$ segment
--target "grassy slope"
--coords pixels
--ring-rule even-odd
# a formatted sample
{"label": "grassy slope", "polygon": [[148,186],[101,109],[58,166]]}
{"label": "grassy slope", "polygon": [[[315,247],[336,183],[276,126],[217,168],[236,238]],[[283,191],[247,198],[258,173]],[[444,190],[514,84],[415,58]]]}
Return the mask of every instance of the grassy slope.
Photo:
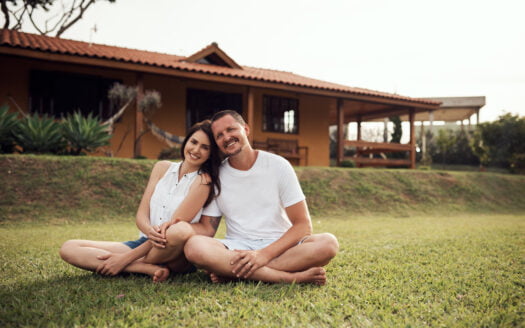
{"label": "grassy slope", "polygon": [[[525,176],[492,173],[363,169],[311,168],[296,168],[313,215],[360,215],[370,213],[389,213],[395,216],[405,216],[413,213],[476,212],[524,212],[525,206],[522,196],[525,192]],[[94,220],[112,217],[133,216],[154,162],[88,157],[59,157],[2,155],[0,159],[0,175],[3,181],[0,185],[0,222],[46,220],[44,221]]]}

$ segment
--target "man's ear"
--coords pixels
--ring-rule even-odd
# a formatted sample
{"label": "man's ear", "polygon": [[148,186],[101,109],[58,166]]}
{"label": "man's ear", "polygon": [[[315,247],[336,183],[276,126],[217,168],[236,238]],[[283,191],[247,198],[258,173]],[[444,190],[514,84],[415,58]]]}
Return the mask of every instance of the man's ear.
{"label": "man's ear", "polygon": [[244,127],[246,134],[246,136],[249,136],[251,131],[250,126],[246,123],[245,122]]}

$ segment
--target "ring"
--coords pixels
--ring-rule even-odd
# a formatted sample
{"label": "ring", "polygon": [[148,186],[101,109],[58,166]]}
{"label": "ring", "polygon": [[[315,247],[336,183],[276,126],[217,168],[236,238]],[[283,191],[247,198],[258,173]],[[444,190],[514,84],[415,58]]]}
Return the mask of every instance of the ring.
{"label": "ring", "polygon": [[248,262],[248,265],[251,267],[253,264],[250,262]]}

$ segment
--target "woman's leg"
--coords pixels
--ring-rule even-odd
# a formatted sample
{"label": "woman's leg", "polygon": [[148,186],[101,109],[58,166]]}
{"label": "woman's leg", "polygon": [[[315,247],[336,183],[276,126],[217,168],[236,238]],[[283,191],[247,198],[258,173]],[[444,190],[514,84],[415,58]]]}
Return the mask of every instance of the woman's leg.
{"label": "woman's leg", "polygon": [[[131,251],[129,247],[120,242],[97,241],[83,240],[69,240],[64,243],[60,250],[60,256],[68,263],[85,270],[94,271],[104,260],[98,259],[98,256],[114,253],[123,253]],[[141,260],[136,260],[129,265],[122,271],[133,273],[140,273],[147,274],[153,277],[155,281],[162,281],[168,278],[169,272],[165,267],[153,264],[145,263]]]}
{"label": "woman's leg", "polygon": [[97,241],[85,240],[67,240],[62,246],[59,252],[62,259],[68,263],[85,270],[94,271],[101,262],[97,257],[101,255],[106,255],[112,253],[123,253],[131,250],[130,248],[124,244],[120,242]]}

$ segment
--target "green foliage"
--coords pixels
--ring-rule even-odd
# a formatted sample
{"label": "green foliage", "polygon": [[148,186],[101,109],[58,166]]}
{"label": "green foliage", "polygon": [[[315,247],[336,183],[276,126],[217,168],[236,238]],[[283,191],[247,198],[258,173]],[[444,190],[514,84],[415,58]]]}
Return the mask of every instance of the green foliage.
{"label": "green foliage", "polygon": [[525,166],[524,160],[525,156],[525,118],[508,113],[500,116],[497,121],[483,123],[478,126],[478,130],[472,143],[472,148],[484,162],[488,164],[511,169]]}
{"label": "green foliage", "polygon": [[18,126],[17,113],[9,113],[7,104],[0,107],[0,153],[13,153],[15,145],[15,138],[14,134]]}
{"label": "green foliage", "polygon": [[14,133],[16,143],[22,148],[22,152],[27,153],[34,153],[39,154],[50,153],[57,154],[63,152],[66,146],[66,143],[63,137],[61,124],[57,123],[51,118],[45,115],[40,118],[36,113],[20,120],[18,128]]}
{"label": "green foliage", "polygon": [[345,160],[341,162],[341,167],[351,168],[355,168],[356,166],[355,162],[350,160]]}
{"label": "green foliage", "polygon": [[71,154],[78,155],[84,150],[90,152],[94,151],[99,147],[108,145],[111,135],[108,133],[106,125],[101,125],[101,121],[97,117],[93,117],[90,113],[87,117],[83,117],[78,111],[65,119],[62,124],[62,130],[64,137],[67,141],[71,150]]}
{"label": "green foliage", "polygon": [[393,122],[394,125],[394,129],[391,135],[391,141],[389,142],[396,143],[400,143],[402,135],[402,122],[399,116],[394,116],[389,118],[390,121]]}
{"label": "green foliage", "polygon": [[181,150],[179,146],[175,146],[170,148],[161,150],[161,151],[158,156],[159,161],[160,160],[173,159],[181,159]]}
{"label": "green foliage", "polygon": [[431,162],[444,164],[469,165],[475,165],[479,164],[479,161],[472,149],[470,145],[472,137],[472,133],[462,129],[455,130],[449,129],[439,129],[436,137],[429,130],[426,135],[427,155],[431,157],[431,161],[426,164]]}

